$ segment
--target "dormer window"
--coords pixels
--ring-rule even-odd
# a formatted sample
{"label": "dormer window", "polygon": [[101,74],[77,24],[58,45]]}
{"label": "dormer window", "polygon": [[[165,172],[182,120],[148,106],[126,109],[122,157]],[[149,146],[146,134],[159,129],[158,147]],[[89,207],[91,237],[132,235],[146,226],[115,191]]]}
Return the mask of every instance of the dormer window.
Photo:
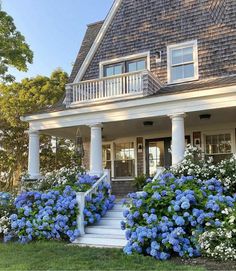
{"label": "dormer window", "polygon": [[168,46],[167,50],[168,72],[168,83],[172,84],[175,83],[180,83],[188,81],[197,80],[198,78],[198,60],[197,45],[197,41],[191,41],[183,43],[179,44],[173,45]]}
{"label": "dormer window", "polygon": [[100,78],[103,77],[110,77],[120,75],[126,73],[133,73],[140,72],[146,70],[150,70],[150,53],[148,52],[143,52],[145,53],[140,53],[133,55],[131,55],[114,59],[104,61],[100,62]]}
{"label": "dormer window", "polygon": [[147,65],[146,64],[146,59],[133,59],[135,60],[126,61],[114,64],[105,65],[104,68],[104,77],[108,77],[117,75],[125,73],[135,72],[145,70]]}

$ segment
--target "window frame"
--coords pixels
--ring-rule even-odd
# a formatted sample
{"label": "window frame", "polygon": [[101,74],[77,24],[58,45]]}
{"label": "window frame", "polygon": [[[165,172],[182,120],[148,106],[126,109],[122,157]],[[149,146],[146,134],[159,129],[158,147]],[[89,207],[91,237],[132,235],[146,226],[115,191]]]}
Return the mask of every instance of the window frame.
{"label": "window frame", "polygon": [[[189,41],[181,43],[169,45],[167,47],[167,80],[168,84],[174,84],[192,81],[197,80],[199,79],[198,64],[198,47],[197,40],[191,40],[193,41]],[[172,65],[172,51],[175,50],[189,48],[187,47],[192,47],[193,49],[193,61],[187,62],[185,63]],[[188,64],[193,63],[194,69],[194,76],[192,77],[185,78],[176,80],[172,80],[172,68],[178,66],[183,66]]]}
{"label": "window frame", "polygon": [[[204,131],[202,134],[202,140],[204,148],[204,155],[208,156],[223,155],[231,154],[235,153],[236,149],[235,142],[235,134],[234,130],[217,130],[213,131]],[[218,153],[210,154],[206,152],[206,136],[216,135],[220,135],[221,134],[230,134],[231,138],[231,153]]]}

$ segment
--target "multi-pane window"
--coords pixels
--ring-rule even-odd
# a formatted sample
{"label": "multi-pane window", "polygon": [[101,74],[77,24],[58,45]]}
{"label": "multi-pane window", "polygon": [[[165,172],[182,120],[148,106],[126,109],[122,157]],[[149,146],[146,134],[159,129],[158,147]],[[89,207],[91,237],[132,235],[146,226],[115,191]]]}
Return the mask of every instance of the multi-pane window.
{"label": "multi-pane window", "polygon": [[198,78],[197,56],[197,43],[195,42],[189,42],[183,44],[171,46],[168,47],[168,79],[169,83],[175,83],[193,80]]}
{"label": "multi-pane window", "polygon": [[231,134],[229,133],[225,134],[209,135],[206,135],[205,141],[206,139],[206,153],[211,155],[218,154],[225,154],[232,153],[232,149]]}
{"label": "multi-pane window", "polygon": [[105,77],[108,77],[118,75],[123,73],[127,73],[145,70],[147,67],[147,63],[146,59],[142,58],[144,59],[138,59],[127,61],[122,62],[113,64],[111,64],[104,66],[104,68],[103,73]]}
{"label": "multi-pane window", "polygon": [[127,72],[132,72],[145,70],[146,68],[146,60],[144,59],[139,59],[141,60],[136,60],[127,62]]}
{"label": "multi-pane window", "polygon": [[207,156],[212,156],[215,162],[219,162],[219,161],[228,157],[232,154],[232,141],[231,134],[229,133],[223,133],[221,134],[205,135],[205,151]]}
{"label": "multi-pane window", "polygon": [[135,158],[134,143],[132,142],[128,142],[126,143],[118,143],[114,144],[115,155],[114,168],[114,172],[115,178],[121,178],[134,177],[135,173]]}
{"label": "multi-pane window", "polygon": [[118,75],[123,73],[124,72],[123,63],[117,63],[119,64],[109,65],[105,66],[104,69],[104,76],[106,77]]}
{"label": "multi-pane window", "polygon": [[115,144],[115,160],[120,160],[124,161],[129,160],[133,160],[135,158],[134,151],[134,143],[132,142],[128,142],[130,143],[121,143]]}

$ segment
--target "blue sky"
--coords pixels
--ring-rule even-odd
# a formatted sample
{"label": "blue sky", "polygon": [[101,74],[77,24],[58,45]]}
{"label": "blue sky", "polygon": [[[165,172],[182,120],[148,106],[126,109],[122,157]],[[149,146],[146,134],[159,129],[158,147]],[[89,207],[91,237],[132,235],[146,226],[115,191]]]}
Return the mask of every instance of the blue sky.
{"label": "blue sky", "polygon": [[70,73],[86,29],[87,24],[104,19],[114,0],[2,0],[2,9],[14,18],[15,24],[18,30],[24,35],[34,54],[34,63],[29,66],[28,73],[21,72],[11,69],[11,73],[15,76],[17,81],[25,77],[31,77],[39,74],[49,76],[53,70],[59,67]]}

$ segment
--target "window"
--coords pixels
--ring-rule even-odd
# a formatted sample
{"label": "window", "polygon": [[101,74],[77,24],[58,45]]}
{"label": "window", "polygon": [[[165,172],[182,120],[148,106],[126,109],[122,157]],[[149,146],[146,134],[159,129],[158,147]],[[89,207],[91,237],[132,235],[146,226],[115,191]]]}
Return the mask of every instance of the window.
{"label": "window", "polygon": [[135,156],[134,143],[132,142],[128,142],[126,143],[118,143],[114,144],[115,149],[115,153],[114,170],[115,178],[121,178],[134,177],[135,173]]}
{"label": "window", "polygon": [[168,46],[167,54],[168,60],[168,83],[178,83],[198,79],[198,62],[197,45],[197,41],[193,41],[184,43],[181,44]]}
{"label": "window", "polygon": [[132,72],[144,70],[146,69],[146,63],[145,59],[140,59],[142,60],[136,60],[127,62],[127,72]]}
{"label": "window", "polygon": [[133,160],[135,158],[134,153],[134,143],[132,142],[128,143],[123,143],[115,144],[115,160],[120,160],[124,161],[129,160]]}
{"label": "window", "polygon": [[214,162],[218,162],[223,159],[228,158],[232,153],[232,137],[230,133],[221,133],[223,134],[219,134],[205,135],[205,151],[207,156],[212,156],[214,160]]}
{"label": "window", "polygon": [[127,73],[141,71],[146,69],[147,67],[147,63],[146,59],[142,58],[144,59],[137,59],[129,61],[120,62],[120,63],[111,64],[103,66],[103,73],[104,77],[108,77],[118,75],[123,73]]}
{"label": "window", "polygon": [[119,64],[112,65],[108,65],[104,67],[104,76],[106,77],[113,76],[117,75],[122,74],[124,69],[123,68],[123,63],[119,63]]}

